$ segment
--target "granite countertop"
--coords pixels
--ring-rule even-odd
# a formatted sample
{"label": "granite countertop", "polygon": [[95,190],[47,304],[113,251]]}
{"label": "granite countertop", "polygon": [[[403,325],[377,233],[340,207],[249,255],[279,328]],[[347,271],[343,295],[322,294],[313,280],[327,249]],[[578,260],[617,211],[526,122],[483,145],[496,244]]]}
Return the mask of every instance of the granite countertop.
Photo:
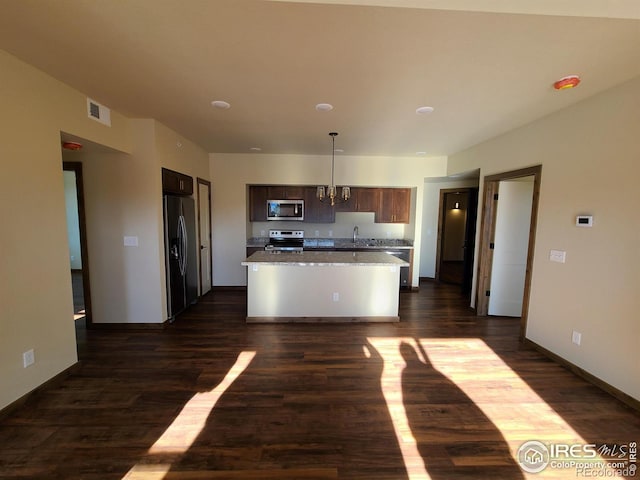
{"label": "granite countertop", "polygon": [[392,255],[383,252],[369,251],[350,252],[344,251],[306,251],[298,253],[284,252],[276,252],[258,251],[242,262],[243,266],[258,264],[269,265],[316,266],[408,266],[408,263]]}
{"label": "granite countertop", "polygon": [[[370,250],[391,248],[398,249],[409,249],[413,248],[413,244],[411,240],[399,239],[388,239],[360,238],[354,243],[352,238],[314,238],[304,238],[304,249],[325,248],[332,248],[344,250],[363,249],[372,249]],[[252,237],[247,240],[246,247],[255,247],[262,248],[270,241],[267,237]]]}

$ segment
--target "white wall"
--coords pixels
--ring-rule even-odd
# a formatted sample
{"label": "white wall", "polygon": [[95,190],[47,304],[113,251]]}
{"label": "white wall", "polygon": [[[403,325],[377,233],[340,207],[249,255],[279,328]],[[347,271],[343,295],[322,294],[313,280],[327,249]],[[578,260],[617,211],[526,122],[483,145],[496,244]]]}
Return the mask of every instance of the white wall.
{"label": "white wall", "polygon": [[[246,237],[254,235],[251,226],[247,224],[248,212],[246,189],[249,184],[286,184],[313,185],[327,180],[330,163],[327,156],[276,155],[260,154],[210,154],[210,173],[212,184],[213,207],[212,212],[213,266],[214,285],[246,285],[246,272],[240,264],[245,258]],[[412,211],[413,224],[403,227],[403,235],[413,237],[416,247],[414,262],[419,263],[421,234],[422,202],[414,201],[423,196],[424,177],[444,176],[446,167],[446,158],[403,158],[346,156],[336,158],[335,177],[337,183],[355,186],[391,186],[416,188]],[[418,284],[418,269],[414,269],[413,286]],[[343,226],[349,236],[349,227]]]}
{"label": "white wall", "polygon": [[[193,176],[208,177],[208,155],[189,141],[179,138],[175,133],[153,120],[130,120],[132,144],[131,154],[120,153],[80,152],[65,153],[68,160],[74,159],[83,163],[84,186],[93,319],[93,323],[162,323],[167,319],[164,254],[161,170],[163,165]],[[124,236],[137,238],[139,246],[124,246]]]}
{"label": "white wall", "polygon": [[[164,321],[162,306],[164,288],[159,259],[162,237],[157,235],[161,220],[161,189],[159,169],[155,155],[155,135],[153,121],[132,121],[132,153],[79,153],[76,158],[83,163],[84,187],[93,323],[159,323]],[[138,247],[124,245],[124,236],[138,238]]]}
{"label": "white wall", "polygon": [[[94,319],[100,322],[162,322],[166,317],[162,225],[162,198],[160,168],[166,166],[208,179],[208,153],[153,120],[131,121],[112,109],[110,128],[87,117],[86,96],[0,50],[1,87],[0,92],[0,157],[3,161],[3,178],[10,178],[1,191],[0,216],[13,226],[0,234],[0,250],[12,253],[3,257],[0,272],[0,303],[3,309],[0,327],[0,410],[75,363],[77,359],[70,271],[61,142],[61,131],[121,153],[101,153],[85,161],[85,181],[89,188],[87,200],[95,215],[103,215],[106,222],[98,224],[92,214],[88,213],[89,258],[94,304]],[[25,369],[22,365],[22,353],[30,349],[35,351],[35,364]],[[124,249],[123,235],[139,236],[139,247]]]}
{"label": "white wall", "polygon": [[[116,112],[111,115],[112,124],[109,128],[87,117],[85,96],[0,50],[0,105],[0,155],[5,181],[0,194],[0,215],[5,225],[13,225],[3,230],[0,236],[0,251],[12,253],[4,256],[0,265],[0,304],[2,308],[0,319],[0,408],[4,407],[73,364],[77,361],[66,219],[60,132],[65,131],[125,151],[129,150],[128,121]],[[22,353],[33,348],[35,352],[35,364],[25,369],[22,363]]]}
{"label": "white wall", "polygon": [[[528,338],[635,398],[640,400],[640,365],[638,355],[640,296],[636,293],[640,282],[640,232],[637,209],[640,202],[640,190],[637,185],[640,169],[640,78],[631,81],[521,128],[453,156],[449,160],[449,174],[480,167],[483,176],[539,164],[543,165],[527,333]],[[594,214],[594,228],[575,227],[575,217],[579,214]],[[564,264],[549,262],[550,249],[565,250],[568,258]],[[582,346],[571,343],[572,330],[582,332]]]}

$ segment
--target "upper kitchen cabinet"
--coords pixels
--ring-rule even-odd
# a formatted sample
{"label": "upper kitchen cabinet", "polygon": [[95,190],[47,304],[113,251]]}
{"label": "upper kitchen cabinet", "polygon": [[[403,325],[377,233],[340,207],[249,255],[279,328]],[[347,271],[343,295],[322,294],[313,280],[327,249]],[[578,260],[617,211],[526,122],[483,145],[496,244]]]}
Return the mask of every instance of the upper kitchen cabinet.
{"label": "upper kitchen cabinet", "polygon": [[[358,187],[350,187],[351,195],[350,199],[346,202],[337,201],[336,205],[334,207],[335,211],[340,212],[374,212],[377,210],[379,201],[378,202],[380,189],[376,188]],[[342,187],[338,186],[337,189],[339,194]]]}
{"label": "upper kitchen cabinet", "polygon": [[407,188],[379,188],[380,194],[377,212],[375,221],[378,223],[410,223],[410,217],[411,195],[411,189]]}
{"label": "upper kitchen cabinet", "polygon": [[[255,185],[249,187],[249,199],[250,221],[262,222],[267,221],[267,200],[281,200],[285,199],[306,200],[306,196],[305,187],[301,186],[277,186],[271,185],[269,186]],[[305,220],[306,222],[307,212],[305,211]],[[319,219],[318,223],[323,223]],[[305,210],[308,208],[305,204]]]}
{"label": "upper kitchen cabinet", "polygon": [[346,203],[338,202],[332,207],[328,201],[321,202],[316,198],[316,186],[283,186],[265,185],[263,186],[249,186],[250,221],[261,222],[267,221],[267,200],[284,200],[288,199],[305,201],[304,223],[335,223],[335,212],[375,212],[375,223],[410,223],[411,188],[385,188],[351,187],[351,197]]}
{"label": "upper kitchen cabinet", "polygon": [[355,187],[351,189],[352,197],[355,201],[355,212],[373,212],[377,211],[379,202],[380,193],[380,189],[376,188],[367,188]]}
{"label": "upper kitchen cabinet", "polygon": [[288,185],[284,186],[268,186],[268,200],[273,200],[292,199],[299,200],[305,198],[305,187],[299,186],[293,186]]}
{"label": "upper kitchen cabinet", "polygon": [[305,187],[304,190],[305,194],[304,199],[305,201],[304,222],[311,223],[335,223],[335,211],[328,202],[320,202],[316,195],[317,187]]}
{"label": "upper kitchen cabinet", "polygon": [[193,177],[171,170],[162,167],[162,188],[164,194],[185,195],[193,195]]}
{"label": "upper kitchen cabinet", "polygon": [[267,220],[267,202],[269,194],[269,187],[265,186],[249,186],[250,221],[262,222]]}

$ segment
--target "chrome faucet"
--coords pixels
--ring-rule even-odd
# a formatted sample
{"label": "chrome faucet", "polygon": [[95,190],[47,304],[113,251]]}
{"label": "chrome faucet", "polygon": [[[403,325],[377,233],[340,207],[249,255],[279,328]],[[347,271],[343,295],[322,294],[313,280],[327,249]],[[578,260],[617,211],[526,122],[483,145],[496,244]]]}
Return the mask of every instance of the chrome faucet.
{"label": "chrome faucet", "polygon": [[353,230],[353,243],[356,243],[358,234],[358,226],[356,225]]}

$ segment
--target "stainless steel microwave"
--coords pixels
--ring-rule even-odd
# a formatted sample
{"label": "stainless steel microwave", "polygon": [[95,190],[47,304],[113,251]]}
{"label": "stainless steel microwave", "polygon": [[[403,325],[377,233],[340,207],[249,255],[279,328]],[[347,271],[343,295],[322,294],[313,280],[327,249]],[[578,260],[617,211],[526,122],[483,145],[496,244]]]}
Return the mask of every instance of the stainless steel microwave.
{"label": "stainless steel microwave", "polygon": [[267,220],[289,220],[304,221],[304,200],[267,200]]}

